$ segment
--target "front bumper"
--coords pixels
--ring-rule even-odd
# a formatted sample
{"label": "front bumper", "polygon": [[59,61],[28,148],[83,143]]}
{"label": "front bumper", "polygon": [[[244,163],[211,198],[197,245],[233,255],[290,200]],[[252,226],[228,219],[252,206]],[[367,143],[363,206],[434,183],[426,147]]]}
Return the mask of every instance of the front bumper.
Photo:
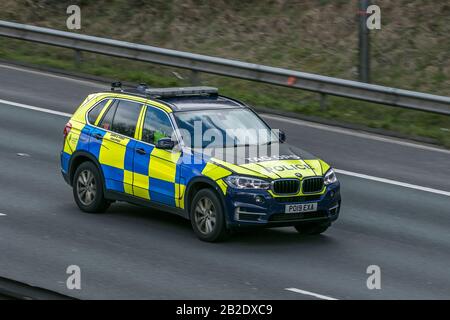
{"label": "front bumper", "polygon": [[[337,182],[326,187],[326,191],[320,195],[309,195],[290,197],[272,197],[267,191],[261,190],[240,190],[228,188],[225,198],[225,202],[227,209],[227,220],[229,227],[244,227],[248,226],[277,227],[297,225],[303,223],[316,222],[330,223],[338,219],[341,205],[340,184]],[[313,212],[292,214],[285,213],[285,206],[288,204],[298,204],[301,203],[317,203],[317,211]]]}

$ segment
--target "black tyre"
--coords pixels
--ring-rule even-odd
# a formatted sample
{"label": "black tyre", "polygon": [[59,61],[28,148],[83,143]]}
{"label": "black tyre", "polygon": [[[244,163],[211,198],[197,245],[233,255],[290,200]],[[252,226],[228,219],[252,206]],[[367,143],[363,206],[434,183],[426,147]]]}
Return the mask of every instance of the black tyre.
{"label": "black tyre", "polygon": [[103,187],[103,182],[98,169],[93,162],[84,162],[79,166],[75,172],[73,180],[73,193],[75,201],[80,209],[85,212],[92,213],[102,213],[109,207],[110,203],[104,198]]}
{"label": "black tyre", "polygon": [[210,242],[214,242],[224,240],[229,234],[228,230],[227,230],[225,218],[222,206],[218,197],[214,191],[210,189],[201,189],[194,197],[190,208],[190,219],[194,231],[200,240]]}
{"label": "black tyre", "polygon": [[295,227],[295,228],[300,234],[305,235],[316,235],[320,234],[324,232],[328,229],[331,224],[327,222],[328,223],[310,223],[300,224],[296,226]]}

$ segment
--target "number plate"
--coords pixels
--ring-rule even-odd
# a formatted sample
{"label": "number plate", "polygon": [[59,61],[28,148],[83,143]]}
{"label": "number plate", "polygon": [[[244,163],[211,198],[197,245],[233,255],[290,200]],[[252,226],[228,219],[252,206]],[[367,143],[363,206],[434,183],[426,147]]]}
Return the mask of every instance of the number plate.
{"label": "number plate", "polygon": [[296,204],[286,205],[285,208],[285,213],[297,213],[312,212],[317,211],[317,203],[308,203],[306,204]]}

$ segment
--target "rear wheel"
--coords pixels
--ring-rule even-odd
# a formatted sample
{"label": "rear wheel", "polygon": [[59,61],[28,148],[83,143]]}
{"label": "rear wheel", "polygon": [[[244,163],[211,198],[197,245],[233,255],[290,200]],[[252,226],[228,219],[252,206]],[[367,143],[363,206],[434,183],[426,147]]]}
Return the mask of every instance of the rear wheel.
{"label": "rear wheel", "polygon": [[219,198],[213,190],[209,189],[201,189],[195,196],[192,202],[190,216],[193,229],[197,236],[203,241],[212,242],[223,240],[228,235],[228,231],[226,227],[225,217]]}
{"label": "rear wheel", "polygon": [[110,203],[104,198],[103,189],[103,182],[100,174],[96,166],[91,162],[84,162],[75,171],[73,183],[73,193],[75,201],[81,210],[90,213],[100,213],[105,211],[109,207]]}
{"label": "rear wheel", "polygon": [[316,235],[320,234],[324,232],[328,229],[331,224],[329,222],[323,223],[324,222],[320,223],[308,223],[296,225],[295,228],[300,234],[305,235]]}

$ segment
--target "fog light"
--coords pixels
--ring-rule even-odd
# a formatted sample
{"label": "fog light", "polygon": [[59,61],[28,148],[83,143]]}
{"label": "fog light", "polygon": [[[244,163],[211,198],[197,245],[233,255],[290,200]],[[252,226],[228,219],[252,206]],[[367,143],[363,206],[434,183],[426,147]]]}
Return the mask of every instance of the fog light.
{"label": "fog light", "polygon": [[264,203],[265,200],[263,196],[255,196],[255,202],[259,204]]}

